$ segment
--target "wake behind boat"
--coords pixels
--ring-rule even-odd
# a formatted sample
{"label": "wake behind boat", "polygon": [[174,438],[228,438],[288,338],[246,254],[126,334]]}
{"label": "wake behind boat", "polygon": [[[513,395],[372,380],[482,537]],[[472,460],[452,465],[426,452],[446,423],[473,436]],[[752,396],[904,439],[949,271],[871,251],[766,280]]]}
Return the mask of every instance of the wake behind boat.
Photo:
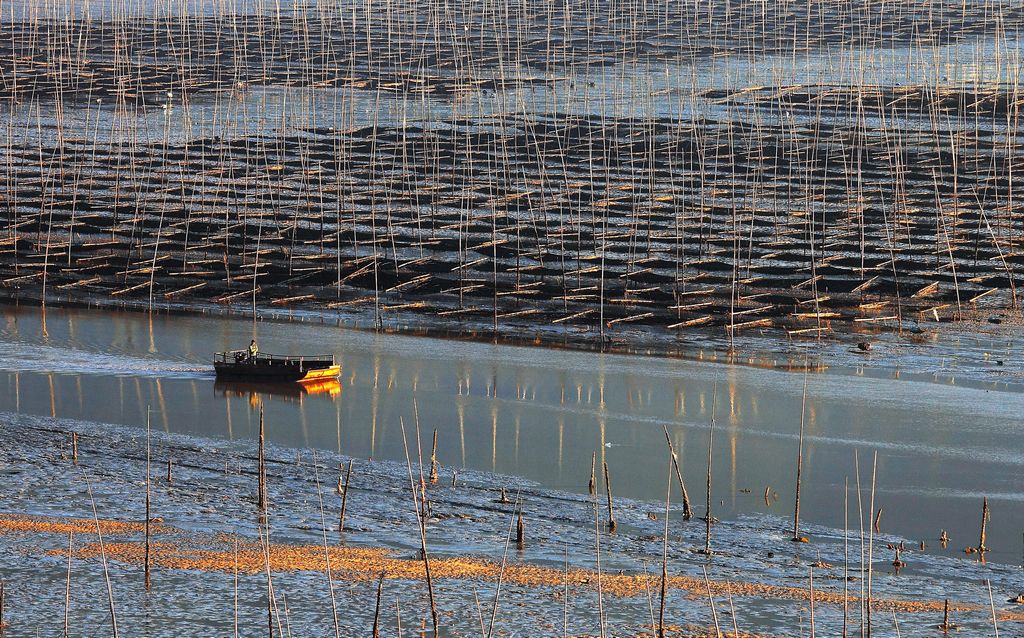
{"label": "wake behind boat", "polygon": [[244,350],[236,350],[216,353],[214,363],[217,378],[226,380],[288,383],[318,381],[337,378],[341,371],[341,366],[336,364],[334,355],[290,356],[258,353],[254,354]]}

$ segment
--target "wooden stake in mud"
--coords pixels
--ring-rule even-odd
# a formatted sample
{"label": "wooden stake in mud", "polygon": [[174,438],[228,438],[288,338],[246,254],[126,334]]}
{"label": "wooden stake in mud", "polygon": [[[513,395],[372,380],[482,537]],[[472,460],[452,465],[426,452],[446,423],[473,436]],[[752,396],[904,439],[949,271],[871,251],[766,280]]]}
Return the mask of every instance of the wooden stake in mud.
{"label": "wooden stake in mud", "polygon": [[983,556],[987,549],[986,544],[986,533],[987,523],[990,517],[988,502],[987,497],[983,497],[983,506],[979,544],[977,550]]}
{"label": "wooden stake in mud", "polygon": [[372,630],[372,638],[380,638],[379,623],[380,606],[382,594],[382,589],[385,573],[382,571],[379,576],[376,595],[376,600],[373,625]]}
{"label": "wooden stake in mud", "polygon": [[949,601],[948,597],[944,602],[943,623],[937,627],[945,632],[947,632],[954,627],[950,622],[949,615],[950,610]]}
{"label": "wooden stake in mud", "polygon": [[713,391],[712,413],[709,430],[709,440],[707,464],[706,493],[706,511],[705,515],[706,531],[705,547],[703,551],[706,555],[711,555],[711,537],[712,517],[711,510],[712,476],[713,437],[717,399],[717,382]]}
{"label": "wooden stake in mud", "polygon": [[519,549],[523,549],[525,545],[525,533],[522,509],[520,508],[517,518],[516,529],[516,544]]}
{"label": "wooden stake in mud", "polygon": [[669,521],[672,473],[672,466],[675,459],[674,453],[671,453],[667,482],[663,544],[663,555],[661,580],[660,589],[660,599],[659,614],[657,628],[657,634],[658,638],[665,638],[665,633],[664,621],[666,602],[667,576],[667,553]]}
{"label": "wooden stake in mud", "polygon": [[666,425],[663,426],[664,431],[670,452],[672,465],[682,493],[683,515],[684,520],[690,520],[693,515],[687,490],[684,483],[678,463],[678,459]]}
{"label": "wooden stake in mud", "polygon": [[167,463],[166,472],[166,482],[169,484],[173,482],[173,471],[172,466],[173,468],[172,460],[168,459]]}
{"label": "wooden stake in mud", "polygon": [[589,494],[592,496],[596,495],[596,452],[592,452],[592,462],[591,473],[589,482],[588,487]]}
{"label": "wooden stake in mud", "polygon": [[267,510],[266,477],[265,458],[265,439],[264,416],[263,407],[261,403],[259,417],[258,452],[258,485],[257,506],[259,511],[265,514]]}
{"label": "wooden stake in mud", "polygon": [[71,435],[72,451],[72,461],[74,465],[78,465],[78,437],[77,432],[72,431]]}
{"label": "wooden stake in mud", "polygon": [[431,457],[431,463],[429,477],[430,484],[436,484],[439,480],[437,460],[436,461],[437,439],[437,429],[435,428],[433,432],[433,437]]}
{"label": "wooden stake in mud", "polygon": [[353,466],[354,461],[350,460],[347,468],[344,485],[343,485],[341,497],[342,500],[339,521],[339,532],[343,532],[345,528],[345,518],[347,506],[347,499]]}
{"label": "wooden stake in mud", "polygon": [[608,465],[605,461],[603,464],[603,470],[606,487],[607,506],[609,519],[608,524],[608,528],[610,532],[614,532],[617,525],[613,513],[613,500]]}
{"label": "wooden stake in mud", "polygon": [[801,405],[800,428],[799,434],[798,457],[796,476],[795,505],[793,532],[791,540],[794,542],[807,542],[807,538],[799,536],[800,496],[804,437],[807,389],[807,372],[805,367],[802,402]]}

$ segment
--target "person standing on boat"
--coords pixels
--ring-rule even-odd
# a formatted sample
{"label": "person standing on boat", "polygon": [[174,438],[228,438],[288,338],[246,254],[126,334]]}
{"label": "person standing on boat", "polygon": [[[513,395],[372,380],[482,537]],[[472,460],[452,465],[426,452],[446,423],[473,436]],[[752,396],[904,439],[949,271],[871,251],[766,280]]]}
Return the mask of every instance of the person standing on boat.
{"label": "person standing on boat", "polygon": [[248,349],[248,353],[250,360],[255,361],[258,353],[258,347],[254,338],[250,343]]}

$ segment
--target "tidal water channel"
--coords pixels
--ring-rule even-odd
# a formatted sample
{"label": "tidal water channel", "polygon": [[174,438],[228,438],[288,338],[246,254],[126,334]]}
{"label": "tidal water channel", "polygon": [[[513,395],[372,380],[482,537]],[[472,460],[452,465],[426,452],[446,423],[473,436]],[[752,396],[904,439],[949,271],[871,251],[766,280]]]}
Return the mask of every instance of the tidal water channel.
{"label": "tidal water channel", "polygon": [[[673,440],[692,499],[703,509],[710,422],[716,420],[713,454],[713,510],[723,520],[751,514],[773,515],[786,527],[792,517],[803,386],[807,382],[801,519],[842,530],[845,484],[854,500],[857,455],[866,499],[874,453],[878,457],[876,510],[882,510],[880,527],[941,553],[978,544],[983,496],[989,499],[988,560],[1020,565],[1024,527],[1024,448],[1021,444],[1024,385],[1012,382],[958,382],[955,376],[931,381],[865,360],[862,366],[824,366],[806,374],[785,369],[793,358],[758,357],[751,366],[719,363],[723,353],[710,348],[684,360],[550,350],[355,331],[324,324],[260,321],[203,316],[168,316],[69,309],[47,310],[44,326],[38,307],[4,307],[0,319],[0,411],[143,428],[150,407],[154,428],[210,441],[250,441],[256,437],[259,405],[264,405],[267,435],[273,444],[299,450],[322,449],[362,459],[404,460],[400,421],[411,429],[417,417],[425,440],[437,429],[437,458],[445,474],[470,469],[520,477],[550,489],[586,494],[593,456],[609,465],[615,496],[650,501],[664,499],[665,427]],[[267,354],[336,354],[344,367],[339,383],[303,388],[270,388],[215,382],[211,362],[213,352],[244,347],[253,335]],[[945,551],[937,542],[942,529],[953,539]]]}

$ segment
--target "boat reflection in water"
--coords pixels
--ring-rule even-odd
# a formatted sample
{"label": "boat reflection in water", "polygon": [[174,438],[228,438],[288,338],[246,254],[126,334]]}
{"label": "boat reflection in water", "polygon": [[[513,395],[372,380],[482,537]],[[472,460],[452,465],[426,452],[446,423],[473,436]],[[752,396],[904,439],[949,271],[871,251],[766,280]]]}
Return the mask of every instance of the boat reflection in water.
{"label": "boat reflection in water", "polygon": [[255,407],[265,398],[302,402],[305,397],[312,395],[318,395],[333,400],[341,394],[342,386],[338,378],[326,378],[294,383],[282,383],[251,381],[216,380],[214,384],[214,391],[218,397],[233,398],[245,398]]}

